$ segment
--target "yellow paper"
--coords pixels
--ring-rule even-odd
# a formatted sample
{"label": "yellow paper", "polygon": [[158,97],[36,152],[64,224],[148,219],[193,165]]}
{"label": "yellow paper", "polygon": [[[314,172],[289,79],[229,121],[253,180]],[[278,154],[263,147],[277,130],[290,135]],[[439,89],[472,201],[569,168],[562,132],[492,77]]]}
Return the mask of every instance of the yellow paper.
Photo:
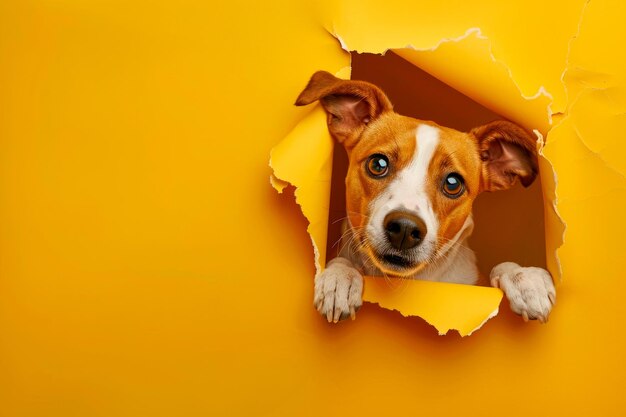
{"label": "yellow paper", "polygon": [[445,283],[433,283],[426,281],[414,281],[386,279],[382,277],[366,277],[364,285],[364,300],[377,304],[386,309],[397,310],[404,316],[418,316],[435,327],[440,335],[445,335],[451,329],[457,330],[461,336],[467,336],[479,328],[489,319],[498,313],[498,307],[503,295],[500,289]]}
{"label": "yellow paper", "polygon": [[[624,111],[626,18],[623,2],[594,0],[522,1],[278,1],[274,2],[7,0],[0,2],[0,416],[349,416],[353,415],[606,416],[623,415],[626,339],[620,325],[626,320],[623,242],[626,230]],[[535,125],[545,140],[542,181],[533,192],[556,193],[556,210],[568,227],[558,253],[563,277],[557,288],[557,302],[547,324],[525,323],[501,300],[498,314],[470,337],[461,338],[453,329],[444,337],[423,320],[366,302],[355,319],[329,325],[312,306],[315,265],[308,224],[285,181],[272,178],[281,195],[268,184],[270,150],[319,110],[292,106],[311,74],[321,69],[336,73],[351,64],[349,50],[382,53],[389,48],[423,50],[419,63],[454,86],[477,100]],[[513,84],[493,84],[459,59],[436,66],[437,45],[446,39],[472,43],[489,47],[475,57],[497,60],[492,70],[508,75]],[[545,219],[545,249],[559,247],[564,228]],[[514,101],[524,109],[519,116],[495,94],[516,85]],[[439,330],[474,327],[435,316]],[[395,298],[413,288],[385,283],[381,290]],[[320,249],[325,244],[323,227],[310,225]],[[325,212],[308,207],[308,213],[324,223]],[[546,177],[548,160],[554,167],[557,179]],[[420,297],[437,288],[417,285]],[[325,158],[316,158],[317,169],[327,167]],[[546,203],[546,218],[558,213]],[[546,125],[548,103],[553,125]],[[275,170],[284,166],[272,159]]]}

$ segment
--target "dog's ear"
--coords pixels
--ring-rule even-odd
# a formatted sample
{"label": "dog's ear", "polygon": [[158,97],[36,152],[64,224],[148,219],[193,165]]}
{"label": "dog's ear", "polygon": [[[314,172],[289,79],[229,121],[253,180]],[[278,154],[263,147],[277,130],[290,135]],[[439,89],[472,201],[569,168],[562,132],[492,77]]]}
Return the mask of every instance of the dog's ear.
{"label": "dog's ear", "polygon": [[308,84],[296,100],[295,105],[300,106],[307,105],[319,100],[326,112],[329,131],[334,138],[345,146],[350,147],[350,142],[358,136],[366,125],[383,113],[392,110],[392,105],[384,93],[376,86],[365,81],[342,80],[325,71],[317,71],[311,78]]}
{"label": "dog's ear", "polygon": [[476,139],[482,166],[481,182],[483,191],[494,191],[507,189],[513,186],[518,178],[525,187],[531,185],[538,173],[537,153],[535,136],[516,124],[506,121],[496,121],[470,130],[470,135]]}

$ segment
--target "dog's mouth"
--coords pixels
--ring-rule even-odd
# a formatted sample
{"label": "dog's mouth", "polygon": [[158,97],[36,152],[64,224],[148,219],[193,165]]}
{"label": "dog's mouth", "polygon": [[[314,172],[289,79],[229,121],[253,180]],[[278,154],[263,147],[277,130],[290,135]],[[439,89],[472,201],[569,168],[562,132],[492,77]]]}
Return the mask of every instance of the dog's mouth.
{"label": "dog's mouth", "polygon": [[421,259],[424,255],[415,251],[406,251],[396,250],[384,244],[371,244],[366,241],[363,245],[364,253],[369,259],[371,263],[383,273],[387,275],[401,277],[409,277],[419,272],[425,268],[428,263]]}
{"label": "dog's mouth", "polygon": [[379,269],[385,273],[390,275],[401,276],[410,276],[423,268],[424,264],[411,259],[410,257],[396,254],[386,254],[382,255],[374,252],[373,257]]}
{"label": "dog's mouth", "polygon": [[411,268],[414,266],[414,262],[405,257],[397,255],[390,254],[382,255],[382,260],[387,264],[400,268]]}

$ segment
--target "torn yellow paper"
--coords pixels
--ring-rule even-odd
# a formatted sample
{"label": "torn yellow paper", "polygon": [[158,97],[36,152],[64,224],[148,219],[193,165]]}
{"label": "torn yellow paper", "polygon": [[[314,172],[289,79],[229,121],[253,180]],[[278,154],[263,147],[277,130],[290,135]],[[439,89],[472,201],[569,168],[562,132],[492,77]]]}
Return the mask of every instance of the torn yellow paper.
{"label": "torn yellow paper", "polygon": [[281,193],[288,182],[296,187],[295,194],[296,199],[309,223],[307,230],[311,238],[315,253],[315,263],[318,271],[320,265],[325,265],[326,243],[332,164],[333,142],[326,128],[326,117],[321,106],[316,106],[311,113],[306,116],[282,142],[272,150],[270,164],[274,172],[270,183]]}
{"label": "torn yellow paper", "polygon": [[[420,51],[413,49],[393,49],[394,53],[402,57],[406,62],[424,69],[432,75],[444,81],[494,113],[502,115],[537,132],[540,153],[544,134],[550,126],[549,95],[542,90],[531,98],[524,98],[505,66],[493,58],[488,40],[480,35],[479,30],[471,30],[458,39],[438,42],[435,47]],[[327,129],[325,111],[318,105],[314,105],[311,111],[272,151],[270,164],[273,169],[272,185],[280,192],[288,183],[296,187],[295,197],[309,223],[308,229],[314,248],[316,270],[323,269],[326,261],[334,144]],[[464,336],[481,327],[484,322],[497,314],[502,295],[500,289],[424,281],[366,278],[363,300],[377,304],[384,308],[398,311],[405,316],[419,316],[435,327],[440,334],[445,334],[453,328]],[[546,241],[547,266],[555,278],[561,276],[555,249],[561,244],[562,227],[554,205],[554,174],[548,161],[541,157],[540,170],[545,179],[542,183],[546,228],[556,235]],[[449,63],[464,60],[463,71]],[[344,69],[340,77],[349,78],[349,69]],[[480,89],[486,84],[490,84],[491,89]]]}
{"label": "torn yellow paper", "polygon": [[[383,53],[388,49],[412,48],[423,50],[433,47],[446,38],[459,39],[468,29],[480,26],[480,31],[493,42],[493,50],[497,60],[506,64],[524,97],[530,97],[542,90],[549,92],[553,99],[551,107],[553,113],[563,112],[566,105],[565,91],[561,79],[563,65],[567,58],[567,48],[563,48],[570,40],[580,22],[581,12],[588,0],[571,0],[565,3],[531,0],[524,2],[524,7],[517,7],[509,2],[495,2],[487,0],[479,0],[461,5],[448,2],[420,2],[415,12],[405,12],[412,7],[401,0],[386,1],[382,4],[373,2],[365,3],[354,0],[344,0],[341,8],[336,8],[327,26],[331,32],[339,35],[348,50],[360,52]],[[481,74],[465,70],[467,62],[459,58],[445,64],[461,76],[481,78]],[[487,84],[473,83],[464,87],[481,87],[493,92],[487,78]],[[512,19],[523,23],[524,30],[512,30]],[[435,19],[421,18],[425,16],[441,16]],[[550,36],[542,35],[548,27]],[[600,54],[589,53],[589,58]],[[601,40],[596,46],[605,43]]]}
{"label": "torn yellow paper", "polygon": [[[314,249],[316,270],[320,271],[320,265],[325,265],[328,216],[331,182],[334,143],[326,127],[326,117],[321,106],[316,105],[310,113],[271,151],[270,166],[273,170],[273,174],[270,178],[271,184],[278,192],[282,192],[286,185],[290,184],[296,187],[295,197],[309,223],[307,230],[311,238]],[[350,68],[345,68],[336,73],[337,77],[350,78]]]}
{"label": "torn yellow paper", "polygon": [[503,294],[499,288],[472,286],[447,283],[436,283],[428,281],[392,279],[381,277],[365,277],[363,300],[368,302],[375,303],[384,308],[398,311],[405,316],[418,316],[436,328],[440,335],[444,335],[451,329],[457,330],[461,336],[467,336],[479,328],[489,319],[497,314]]}
{"label": "torn yellow paper", "polygon": [[567,63],[562,79],[567,92],[567,109],[549,134],[544,152],[560,175],[557,190],[559,210],[568,222],[567,241],[557,252],[564,263],[563,269],[573,281],[571,285],[587,280],[594,282],[601,276],[602,287],[616,289],[617,282],[623,275],[623,267],[619,267],[619,259],[623,258],[623,238],[626,234],[626,223],[623,219],[626,203],[624,196],[626,188],[626,142],[623,137],[626,126],[626,60],[621,52],[626,35],[622,4],[618,2],[588,2],[581,16],[578,33],[572,38]]}
{"label": "torn yellow paper", "polygon": [[[410,48],[394,49],[395,53],[486,107],[519,124],[539,130],[544,135],[549,128],[551,96],[542,88],[532,96],[524,97],[512,78],[509,70],[505,65],[494,58],[491,51],[491,42],[476,29],[471,29],[463,37],[450,41],[442,42],[435,48],[428,50],[417,50]],[[462,63],[463,70],[459,70],[458,63]]]}

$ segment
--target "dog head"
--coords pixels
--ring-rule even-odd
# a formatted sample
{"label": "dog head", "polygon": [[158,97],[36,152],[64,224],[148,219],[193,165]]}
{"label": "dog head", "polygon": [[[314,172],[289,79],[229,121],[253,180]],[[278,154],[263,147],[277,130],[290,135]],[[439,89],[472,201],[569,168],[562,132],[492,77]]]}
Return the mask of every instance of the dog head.
{"label": "dog head", "polygon": [[526,187],[533,182],[538,172],[535,136],[509,121],[497,121],[463,132],[397,114],[385,94],[375,85],[361,81],[341,80],[326,72],[316,72],[296,101],[296,105],[306,105],[319,100],[326,113],[329,132],[334,139],[345,147],[349,158],[349,165],[346,181],[347,216],[359,247],[380,270],[391,275],[406,276],[414,274],[441,257],[471,230],[471,211],[473,202],[480,192],[508,189],[519,180]]}

